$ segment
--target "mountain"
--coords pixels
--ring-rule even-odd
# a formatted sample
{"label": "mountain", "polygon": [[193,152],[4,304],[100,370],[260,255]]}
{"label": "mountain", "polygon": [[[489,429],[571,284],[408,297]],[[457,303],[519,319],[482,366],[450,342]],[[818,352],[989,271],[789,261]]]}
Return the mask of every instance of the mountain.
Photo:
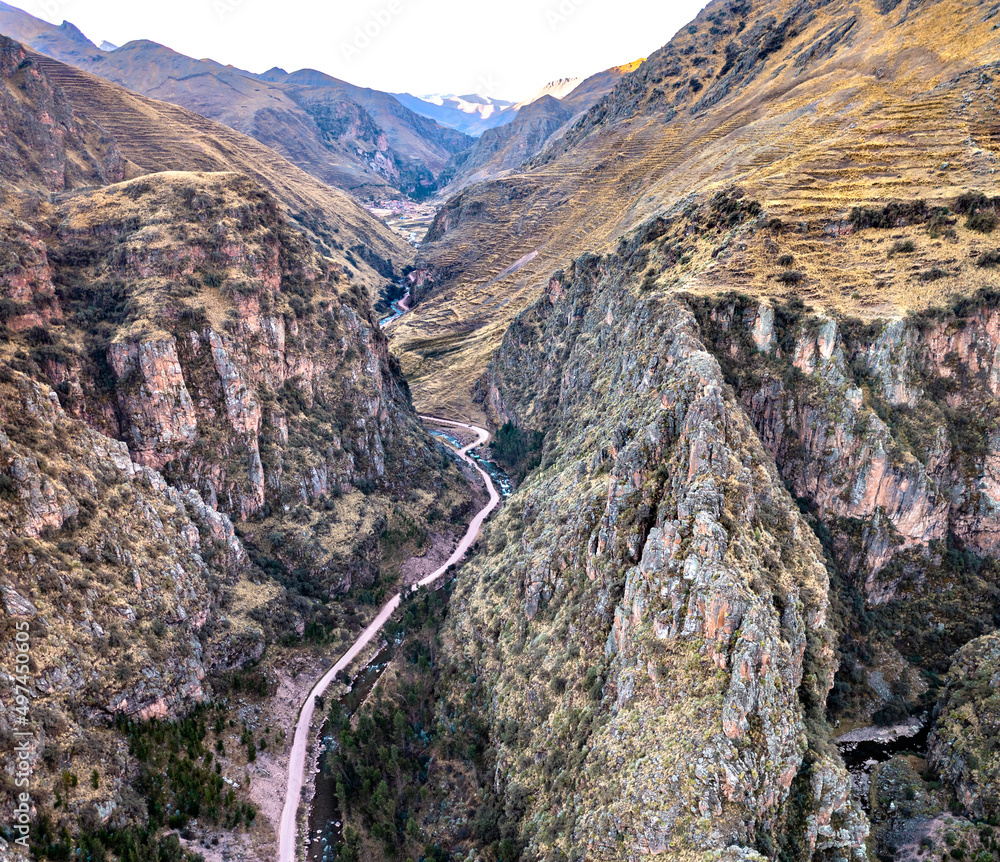
{"label": "mountain", "polygon": [[249,137],[181,108],[139,96],[128,90],[41,55],[31,55],[31,62],[57,86],[59,97],[67,101],[71,110],[99,124],[105,133],[113,137],[121,153],[142,172],[190,170],[213,171],[234,171],[251,177],[278,197],[290,216],[311,232],[327,255],[357,274],[365,288],[373,293],[412,259],[412,249],[345,193],[324,184]]}
{"label": "mountain", "polygon": [[557,99],[547,94],[519,109],[511,122],[484,132],[471,150],[454,158],[452,162],[452,174],[444,174],[447,180],[446,193],[455,191],[469,184],[491,179],[519,167],[543,148],[545,144],[574,114]]}
{"label": "mountain", "polygon": [[[441,415],[482,415],[497,431],[493,451],[521,481],[456,584],[441,639],[451,663],[432,677],[437,719],[453,752],[466,740],[450,726],[487,728],[464,761],[429,775],[426,807],[417,810],[442,845],[466,853],[465,830],[433,812],[442,802],[475,813],[474,837],[513,859],[827,861],[994,855],[995,832],[980,825],[997,814],[997,758],[986,742],[998,725],[994,697],[1000,605],[1000,419],[999,194],[1000,124],[995,106],[1000,40],[996,3],[949,0],[716,0],[529,162],[496,179],[465,187],[441,209],[413,273],[415,309],[397,323],[392,341],[420,408]],[[892,746],[859,746],[884,734]]]}
{"label": "mountain", "polygon": [[[437,391],[450,393],[463,414],[473,407],[467,394],[516,313],[545,287],[550,274],[580,254],[613,247],[620,235],[654,215],[683,209],[691,195],[706,195],[738,184],[776,219],[805,228],[804,282],[795,286],[776,281],[761,232],[728,264],[715,257],[694,283],[708,288],[730,280],[766,294],[810,289],[819,303],[866,316],[883,304],[904,310],[941,295],[956,282],[935,285],[934,292],[908,290],[901,281],[887,294],[875,263],[857,268],[840,244],[826,257],[819,250],[828,225],[840,224],[851,208],[892,200],[946,200],[979,184],[996,134],[987,110],[962,101],[996,43],[987,9],[948,19],[949,2],[897,6],[883,14],[846,0],[815,8],[812,3],[710,6],[669,44],[628,75],[541,156],[515,173],[461,190],[440,212],[418,259],[421,309],[396,328],[395,342],[420,405],[439,406]],[[447,369],[421,358],[423,344],[449,347]],[[827,291],[846,266],[853,272],[848,293]],[[942,48],[937,27],[945,27],[946,43],[967,45],[961,58]],[[899,53],[899,38],[913,48]]]}
{"label": "mountain", "polygon": [[419,97],[408,94],[395,94],[396,98],[404,105],[420,115],[433,119],[446,127],[452,128],[474,137],[478,137],[487,129],[496,127],[510,121],[514,115],[512,109],[515,103],[477,94],[463,96],[447,95],[431,95]]}
{"label": "mountain", "polygon": [[192,59],[151,41],[135,41],[109,52],[98,49],[69,23],[56,27],[0,2],[0,30],[32,46],[40,52],[148,96],[177,104],[253,137],[324,182],[363,197],[406,194],[425,195],[435,190],[435,177],[453,154],[469,147],[473,141],[461,134],[434,124],[404,108],[389,95],[356,87],[305,69],[290,76],[279,69],[258,76],[208,60]]}
{"label": "mountain", "polygon": [[397,99],[416,113],[433,119],[446,126],[460,130],[477,138],[490,129],[497,128],[511,122],[521,108],[547,96],[563,101],[570,99],[567,103],[573,113],[583,111],[612,89],[621,76],[633,70],[641,61],[632,64],[616,67],[594,75],[585,80],[577,78],[563,78],[549,83],[529,99],[516,103],[475,94],[465,96],[433,95],[418,97],[408,94],[395,94]]}
{"label": "mountain", "polygon": [[[517,862],[848,862],[997,859],[1000,638],[1000,124],[1000,5],[988,0],[715,0],[647,61],[521,106],[508,125],[484,133],[466,161],[479,178],[446,200],[415,260],[356,203],[234,130],[0,39],[0,624],[18,693],[0,700],[10,775],[30,773],[32,856],[149,862],[277,858],[274,830],[285,803],[316,858]],[[478,419],[494,432],[473,457],[494,479],[478,485],[418,422],[415,409],[446,417],[434,435],[461,445],[486,434],[454,420]],[[431,592],[404,588],[447,562],[472,511],[493,512],[462,561]],[[381,331],[370,301],[407,263],[407,312]],[[316,73],[268,72],[294,105],[341,85]],[[346,98],[375,122],[383,96],[344,90]],[[314,783],[285,782],[293,746]],[[0,818],[20,826],[13,793],[0,797]],[[424,139],[417,125],[399,129],[399,147]]]}
{"label": "mountain", "polygon": [[484,131],[471,149],[452,157],[448,167],[439,179],[443,195],[454,195],[467,185],[496,178],[519,167],[544,149],[547,144],[561,135],[588,109],[613,89],[622,76],[638,67],[639,62],[626,66],[615,67],[582,80],[576,79],[562,79],[547,86],[533,99],[509,109],[517,112],[507,124]]}
{"label": "mountain", "polygon": [[[471,504],[466,485],[421,426],[365,292],[403,263],[407,247],[344,193],[323,185],[254,140],[176,106],[154,101],[0,38],[0,623],[10,639],[28,637],[33,655],[22,653],[31,705],[19,758],[32,775],[32,843],[39,858],[67,856],[70,845],[96,857],[195,859],[160,829],[200,815],[201,829],[239,832],[258,858],[268,858],[274,837],[265,815],[256,821],[261,779],[249,787],[248,770],[276,718],[259,710],[275,677],[272,662],[305,638],[337,643],[364,622],[364,593],[394,587],[426,527],[452,541],[446,519]],[[227,704],[183,758],[153,741],[160,728],[199,727],[208,700]],[[12,741],[20,712],[5,698],[0,713],[3,735]],[[313,226],[316,246],[295,223]]]}
{"label": "mountain", "polygon": [[559,100],[570,94],[574,90],[582,83],[582,79],[578,78],[562,78],[548,83],[530,98],[518,103],[514,106],[517,111],[528,105],[545,97],[550,97]]}
{"label": "mountain", "polygon": [[284,89],[295,102],[308,112],[328,135],[336,135],[345,122],[337,107],[345,102],[360,105],[387,137],[391,150],[401,162],[400,170],[408,170],[414,174],[412,180],[407,180],[407,189],[418,195],[427,193],[434,188],[434,182],[451,156],[467,149],[472,143],[469,137],[418,115],[401,104],[394,96],[378,91],[354,86],[314,70],[301,70],[289,75],[279,70],[271,70],[259,76],[261,80],[285,85]]}

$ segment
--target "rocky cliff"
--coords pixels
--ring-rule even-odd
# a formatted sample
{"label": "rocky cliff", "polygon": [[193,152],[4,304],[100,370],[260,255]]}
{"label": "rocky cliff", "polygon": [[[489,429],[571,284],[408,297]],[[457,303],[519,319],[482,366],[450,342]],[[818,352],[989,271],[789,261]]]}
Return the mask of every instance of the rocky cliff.
{"label": "rocky cliff", "polygon": [[982,556],[997,554],[997,501],[995,440],[998,332],[997,311],[990,296],[980,296],[934,315],[868,324],[727,298],[701,306],[706,328],[727,364],[731,379],[761,436],[796,496],[810,500],[820,519],[831,522],[852,520],[864,525],[852,564],[867,573],[867,592],[875,602],[891,597],[896,583],[879,575],[893,557],[949,540]]}
{"label": "rocky cliff", "polygon": [[[338,592],[350,588],[352,571],[370,582],[378,573],[377,538],[385,528],[384,517],[373,510],[361,518],[362,545],[341,545],[328,526],[362,504],[366,494],[431,481],[426,464],[438,462],[413,416],[406,391],[360,289],[331,267],[284,221],[273,199],[239,174],[157,174],[73,198],[47,215],[44,241],[24,224],[24,237],[9,246],[16,259],[4,280],[7,326],[35,345],[27,362],[59,393],[65,409],[110,437],[124,441],[134,462],[164,473],[176,488],[196,490],[209,504],[241,522],[262,522],[253,535],[262,548]],[[299,510],[300,527],[282,534],[278,527],[291,509]]]}
{"label": "rocky cliff", "polygon": [[[202,829],[237,829],[254,824],[245,771],[263,727],[243,726],[266,708],[229,714],[226,695],[250,678],[254,696],[267,702],[267,668],[276,643],[295,648],[305,637],[338,645],[361,625],[369,604],[401,580],[401,564],[432,531],[447,534],[466,511],[469,495],[463,478],[421,427],[367,298],[373,267],[354,256],[386,263],[356,230],[375,223],[351,203],[342,221],[329,209],[321,230],[334,246],[309,242],[288,211],[296,195],[282,200],[260,181],[261,170],[285,190],[304,187],[266,161],[255,174],[182,170],[151,173],[124,158],[114,137],[67,100],[35,56],[7,39],[0,42],[4,175],[0,212],[0,591],[4,668],[16,667],[16,633],[26,623],[31,645],[25,697],[30,707],[33,841],[39,856],[182,858],[160,842],[160,828],[200,817]],[[247,152],[205,135],[177,145],[170,158],[194,168],[210,149],[241,165]],[[4,695],[0,709],[0,737],[10,743],[19,724],[18,700]],[[185,736],[186,759],[163,743],[163,733]],[[202,701],[213,701],[218,713],[208,742]],[[5,773],[17,771],[12,746],[4,745]],[[10,823],[13,796],[4,794],[0,808]],[[133,96],[115,90],[124,115]]]}
{"label": "rocky cliff", "polygon": [[778,477],[772,460],[708,350],[689,309],[670,297],[639,295],[640,278],[625,249],[620,256],[582,258],[552,279],[545,296],[518,317],[490,365],[484,387],[493,415],[545,433],[543,460],[488,531],[485,553],[459,581],[452,607],[450,637],[484,697],[476,700],[496,751],[496,786],[508,804],[520,799],[520,837],[536,857],[605,859],[753,857],[752,850],[804,859],[864,859],[867,822],[851,795],[845,770],[827,744],[823,706],[836,669],[828,578],[821,549]]}
{"label": "rocky cliff", "polygon": [[1000,679],[1000,636],[994,634],[971,642],[957,654],[946,680],[946,687],[937,708],[933,733],[930,742],[930,762],[956,790],[963,813],[978,820],[996,817],[1000,809],[1000,768],[996,748],[1000,722],[996,692]]}
{"label": "rocky cliff", "polygon": [[[175,715],[211,696],[211,679],[261,658],[270,634],[262,622],[283,609],[282,592],[253,565],[229,518],[205,504],[196,492],[170,487],[159,473],[134,463],[125,444],[95,431],[63,410],[56,392],[23,371],[5,343],[0,403],[0,554],[3,564],[0,588],[8,685],[18,675],[29,700],[23,713],[16,696],[4,697],[0,712],[6,788],[12,791],[16,764],[13,731],[29,731],[28,748],[17,759],[30,763],[33,817],[49,811],[58,800],[59,775],[101,775],[102,793],[80,794],[62,807],[72,823],[85,813],[92,825],[104,820],[121,825],[143,822],[144,806],[129,787],[136,774],[118,735],[108,728],[113,717],[124,716],[137,720]],[[15,673],[15,631],[27,636],[27,673]]]}
{"label": "rocky cliff", "polygon": [[[826,714],[855,721],[896,720],[932,706],[953,653],[1000,622],[994,479],[998,333],[990,254],[979,239],[997,204],[971,191],[934,210],[904,203],[851,213],[855,243],[883,245],[882,258],[919,281],[942,236],[952,251],[969,248],[958,266],[977,289],[909,317],[869,322],[794,298],[755,298],[732,291],[682,292],[708,246],[724,266],[754,242],[769,246],[776,271],[801,279],[781,225],[738,189],[696,199],[624,236],[611,256],[584,256],[551,277],[543,297],[515,319],[477,388],[477,398],[507,439],[521,435],[524,449],[544,438],[537,467],[493,527],[484,559],[456,592],[455,644],[471,672],[497,693],[483,709],[497,753],[497,789],[532,801],[520,821],[522,839],[544,859],[559,849],[581,853],[702,852],[734,842],[770,855],[785,841],[809,849],[812,823],[830,824],[828,791],[840,802],[823,851],[860,854],[865,821],[827,741]],[[960,653],[944,694],[932,762],[973,818],[988,816],[963,759],[954,749],[969,660]],[[786,765],[717,780],[722,762],[739,760],[745,720],[762,734],[750,746]],[[804,682],[782,688],[787,700],[768,695],[768,675],[739,656],[761,648],[768,668]],[[799,744],[751,716],[764,703],[786,728],[804,722]],[[768,639],[766,618],[776,608],[786,654]],[[684,821],[685,812],[709,814],[716,831]],[[655,760],[660,782],[645,783],[646,760]],[[932,792],[930,821],[949,804]],[[626,847],[601,845],[600,835],[620,835]],[[801,616],[796,624],[782,617],[794,604]],[[828,806],[817,818],[799,807]]]}

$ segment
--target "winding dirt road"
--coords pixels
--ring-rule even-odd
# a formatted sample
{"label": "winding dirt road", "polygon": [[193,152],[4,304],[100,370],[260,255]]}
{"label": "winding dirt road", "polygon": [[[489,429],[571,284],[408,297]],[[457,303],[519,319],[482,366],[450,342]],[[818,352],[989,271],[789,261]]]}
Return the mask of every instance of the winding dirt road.
{"label": "winding dirt road", "polygon": [[[323,694],[340,671],[345,669],[382,629],[401,602],[401,594],[396,594],[385,604],[376,617],[339,661],[330,668],[311,690],[301,710],[296,727],[289,762],[289,772],[285,800],[279,827],[279,862],[294,862],[296,855],[297,824],[296,817],[302,787],[306,754],[317,697]],[[477,433],[477,440],[457,451],[460,457],[469,464],[483,477],[490,496],[489,503],[472,520],[466,533],[447,562],[434,572],[424,578],[410,589],[416,590],[418,586],[428,586],[443,576],[449,567],[461,560],[478,536],[484,521],[500,502],[500,497],[489,476],[467,454],[489,440],[489,432],[479,427],[428,416],[419,417],[434,424],[468,429]]]}

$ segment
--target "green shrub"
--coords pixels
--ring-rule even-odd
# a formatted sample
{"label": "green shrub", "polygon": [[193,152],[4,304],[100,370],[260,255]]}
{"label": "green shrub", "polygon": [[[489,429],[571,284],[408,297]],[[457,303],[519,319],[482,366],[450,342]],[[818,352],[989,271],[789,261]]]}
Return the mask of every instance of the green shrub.
{"label": "green shrub", "polygon": [[925,282],[931,282],[950,277],[950,273],[938,267],[934,267],[929,270],[920,272],[917,276],[918,280]]}
{"label": "green shrub", "polygon": [[990,234],[996,229],[999,221],[996,213],[992,211],[979,211],[970,214],[967,218],[966,225],[970,230],[985,234]]}
{"label": "green shrub", "polygon": [[860,230],[868,228],[881,229],[891,229],[903,224],[918,224],[927,222],[935,215],[941,212],[941,208],[930,209],[922,199],[910,202],[892,202],[881,208],[855,207],[849,215],[849,220],[855,230]]}
{"label": "green shrub", "polygon": [[4,323],[9,320],[24,313],[25,306],[15,301],[8,298],[2,298],[0,301],[0,323]]}
{"label": "green shrub", "polygon": [[542,447],[544,442],[544,433],[535,430],[525,431],[510,422],[506,422],[498,431],[491,445],[495,458],[516,478],[521,478],[540,464]]}
{"label": "green shrub", "polygon": [[776,279],[783,284],[797,284],[803,281],[806,278],[802,272],[794,270],[789,270],[779,274]]}
{"label": "green shrub", "polygon": [[979,210],[988,209],[996,209],[1000,208],[1000,197],[993,197],[992,199],[980,191],[970,191],[962,194],[955,202],[953,206],[955,212],[960,215],[969,215]]}

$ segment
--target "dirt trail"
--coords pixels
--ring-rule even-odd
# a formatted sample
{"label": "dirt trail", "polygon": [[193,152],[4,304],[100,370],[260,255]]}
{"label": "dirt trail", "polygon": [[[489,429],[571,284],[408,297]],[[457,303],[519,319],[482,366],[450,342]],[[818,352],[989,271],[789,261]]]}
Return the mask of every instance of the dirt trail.
{"label": "dirt trail", "polygon": [[[303,782],[303,775],[308,743],[312,737],[311,727],[317,698],[323,694],[341,670],[345,669],[381,630],[401,602],[401,594],[396,594],[385,604],[376,617],[349,649],[323,676],[310,691],[300,712],[289,758],[289,772],[278,837],[279,847],[279,862],[294,862],[296,855],[297,824],[296,818]],[[489,432],[479,427],[423,415],[424,420],[437,424],[476,431],[477,440],[457,451],[460,457],[469,464],[482,476],[490,495],[489,502],[472,520],[466,533],[453,553],[442,566],[409,589],[416,590],[418,586],[428,586],[441,578],[450,567],[460,561],[478,536],[483,522],[500,502],[500,497],[489,476],[467,454],[489,440]]]}

